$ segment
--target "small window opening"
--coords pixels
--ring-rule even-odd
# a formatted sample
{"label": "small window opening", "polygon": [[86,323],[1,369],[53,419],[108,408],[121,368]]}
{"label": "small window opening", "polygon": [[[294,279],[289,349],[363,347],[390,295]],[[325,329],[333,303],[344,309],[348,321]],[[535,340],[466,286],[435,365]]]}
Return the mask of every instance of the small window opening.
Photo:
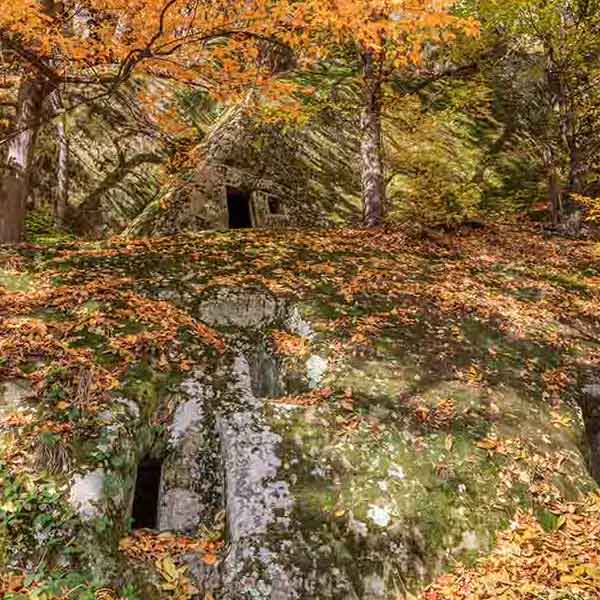
{"label": "small window opening", "polygon": [[242,228],[252,228],[252,223],[250,205],[251,194],[235,188],[227,188],[227,200],[229,216],[229,227],[233,229]]}
{"label": "small window opening", "polygon": [[162,465],[161,461],[150,458],[145,458],[140,463],[138,467],[134,497],[132,511],[132,529],[139,529],[144,528],[153,529],[157,528],[157,520],[159,493],[160,486]]}
{"label": "small window opening", "polygon": [[278,197],[274,196],[270,196],[268,199],[268,204],[270,213],[273,214],[281,214],[281,205],[280,200]]}

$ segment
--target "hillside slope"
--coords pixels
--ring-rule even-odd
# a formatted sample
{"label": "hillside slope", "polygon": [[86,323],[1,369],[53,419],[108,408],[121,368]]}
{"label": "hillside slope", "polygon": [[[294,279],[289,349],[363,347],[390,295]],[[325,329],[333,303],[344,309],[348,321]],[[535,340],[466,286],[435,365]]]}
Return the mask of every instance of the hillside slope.
{"label": "hillside slope", "polygon": [[[535,535],[555,535],[565,523],[560,516],[597,489],[587,467],[599,468],[593,443],[600,428],[593,402],[600,350],[600,271],[598,249],[592,243],[548,240],[509,226],[418,239],[400,231],[331,230],[214,232],[171,238],[3,250],[0,277],[0,534],[1,590],[11,598],[253,598],[393,599],[418,590],[455,563],[488,554],[498,531],[508,528],[517,513],[542,527]],[[599,578],[587,574],[598,559],[574,548],[560,576],[534,589],[537,598],[563,597],[571,588],[580,594],[600,594]],[[151,503],[150,495],[140,498],[139,475],[153,461],[159,465],[160,487],[150,519],[156,527],[128,531],[132,515]],[[462,587],[446,580],[427,591],[428,598],[454,597]],[[589,532],[597,531],[598,513],[585,509]]]}

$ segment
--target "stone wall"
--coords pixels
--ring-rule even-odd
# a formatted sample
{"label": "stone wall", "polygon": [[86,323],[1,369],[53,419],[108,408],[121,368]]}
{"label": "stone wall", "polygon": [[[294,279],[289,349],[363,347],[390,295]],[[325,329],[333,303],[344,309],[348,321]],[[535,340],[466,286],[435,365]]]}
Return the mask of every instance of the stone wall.
{"label": "stone wall", "polygon": [[143,228],[135,230],[134,234],[144,233],[152,235],[169,235],[184,231],[190,231],[206,229],[227,229],[229,225],[229,215],[227,199],[227,189],[234,189],[249,195],[252,227],[284,227],[294,224],[292,203],[297,201],[296,190],[242,169],[221,164],[205,166],[194,174],[191,180],[170,194],[165,200],[163,210],[153,211],[140,220]]}
{"label": "stone wall", "polygon": [[248,114],[245,105],[226,110],[213,125],[203,142],[201,163],[191,172],[181,175],[181,183],[147,208],[125,233],[130,236],[147,235],[156,236],[171,235],[181,232],[209,229],[224,229],[230,227],[227,201],[227,189],[231,188],[250,195],[251,227],[275,227],[315,225],[315,215],[306,209],[309,171],[300,158],[302,149],[294,134],[277,126],[258,122]]}

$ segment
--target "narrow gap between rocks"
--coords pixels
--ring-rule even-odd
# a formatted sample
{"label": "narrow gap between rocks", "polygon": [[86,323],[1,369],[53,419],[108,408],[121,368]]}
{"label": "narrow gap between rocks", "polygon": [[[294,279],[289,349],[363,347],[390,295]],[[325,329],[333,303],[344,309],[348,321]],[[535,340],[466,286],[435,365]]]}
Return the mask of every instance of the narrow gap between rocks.
{"label": "narrow gap between rocks", "polygon": [[147,457],[141,461],[138,467],[132,511],[132,529],[139,529],[146,528],[151,529],[155,529],[157,525],[158,504],[162,467],[162,461],[152,458]]}
{"label": "narrow gap between rocks", "polygon": [[593,419],[584,417],[584,421],[586,433],[587,449],[589,453],[588,465],[591,476],[600,485],[600,420],[596,418]]}
{"label": "narrow gap between rocks", "polygon": [[588,462],[588,469],[593,479],[600,484],[600,386],[593,384],[583,385],[582,394],[579,400],[579,407],[581,411],[581,416],[585,430],[585,437],[580,446],[581,451],[587,456]]}
{"label": "narrow gap between rocks", "polygon": [[259,342],[254,347],[252,352],[245,353],[250,369],[250,377],[253,394],[258,398],[275,398],[283,396],[286,392],[282,377],[279,361],[268,351],[264,342]]}

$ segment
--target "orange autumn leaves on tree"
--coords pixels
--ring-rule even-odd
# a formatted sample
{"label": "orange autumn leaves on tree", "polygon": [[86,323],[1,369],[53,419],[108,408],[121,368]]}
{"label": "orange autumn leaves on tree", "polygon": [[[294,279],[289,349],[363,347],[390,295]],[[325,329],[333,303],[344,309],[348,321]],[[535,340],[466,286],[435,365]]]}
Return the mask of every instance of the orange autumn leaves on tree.
{"label": "orange autumn leaves on tree", "polygon": [[[161,79],[204,89],[220,102],[237,101],[255,91],[262,92],[262,100],[283,99],[279,113],[298,113],[298,103],[284,100],[294,98],[298,84],[280,76],[285,73],[298,73],[324,61],[346,59],[350,47],[361,64],[363,96],[361,168],[365,225],[381,224],[386,203],[381,142],[382,86],[397,72],[418,68],[424,56],[451,40],[457,31],[475,33],[475,21],[450,14],[451,0],[243,0],[4,0],[0,20],[0,48],[5,61],[0,63],[0,76],[17,78],[18,84],[17,105],[9,137],[1,142],[7,144],[5,174],[0,182],[0,242],[22,241],[38,130],[52,113],[55,118],[78,106],[108,97],[135,72],[146,76],[146,84]],[[178,116],[166,98],[157,98],[144,90],[146,112],[164,130],[181,131],[180,125],[169,126]],[[58,109],[46,110],[50,96],[55,102],[58,94]]]}
{"label": "orange autumn leaves on tree", "polygon": [[456,4],[456,0],[332,0],[325,2],[318,0],[306,0],[296,5],[292,20],[294,26],[305,26],[304,41],[310,42],[312,56],[324,59],[332,57],[342,45],[352,44],[360,51],[371,51],[377,54],[379,60],[385,63],[385,73],[421,64],[425,44],[445,44],[453,39],[459,31],[472,36],[479,31],[476,19],[458,17],[451,13],[452,6]]}
{"label": "orange autumn leaves on tree", "polygon": [[[57,85],[113,84],[127,77],[135,69],[149,74],[203,86],[220,100],[252,88],[264,86],[270,81],[273,69],[264,56],[269,43],[294,48],[299,70],[335,56],[341,46],[352,43],[362,51],[374,52],[385,67],[383,75],[388,76],[392,71],[420,64],[425,43],[445,44],[460,30],[472,33],[477,30],[475,20],[457,18],[448,12],[454,0],[302,0],[294,2],[289,0],[121,0],[4,0],[0,17],[0,44],[12,52],[20,65],[40,70]],[[281,91],[287,95],[291,92],[288,82]]]}
{"label": "orange autumn leaves on tree", "polygon": [[[84,104],[92,104],[115,93],[118,87],[135,72],[144,76],[147,85],[160,79],[203,88],[219,100],[240,98],[249,90],[271,80],[272,66],[264,57],[284,26],[273,14],[272,8],[286,5],[288,0],[80,0],[4,0],[0,14],[0,78],[3,83],[9,79],[14,82],[12,96],[16,99],[11,121],[7,123],[8,136],[0,142],[6,148],[3,174],[0,180],[0,243],[22,242],[38,132],[47,122]],[[162,98],[146,106],[146,111],[153,115],[163,112],[169,114],[169,101]]]}
{"label": "orange autumn leaves on tree", "polygon": [[0,17],[0,41],[22,61],[42,70],[45,75],[58,77],[56,83],[104,83],[124,77],[135,68],[151,74],[210,86],[213,81],[222,85],[235,74],[241,86],[256,82],[259,78],[261,44],[276,35],[279,24],[270,15],[271,0],[251,0],[244,2],[229,0],[196,1],[182,0],[92,0],[77,2],[46,0],[5,0]]}
{"label": "orange autumn leaves on tree", "polygon": [[[246,0],[86,0],[82,1],[28,0],[4,0],[0,17],[0,34],[3,42],[17,49],[23,59],[50,59],[61,77],[77,76],[92,66],[122,64],[129,66],[143,62],[144,69],[187,78],[191,81],[208,79],[206,74],[241,72],[240,65],[244,61],[244,73],[251,65],[260,66],[261,43],[269,40],[287,44],[298,51],[298,58],[305,63],[330,57],[335,45],[356,42],[361,48],[385,52],[391,68],[402,68],[411,63],[419,64],[424,42],[447,42],[452,36],[451,29],[474,33],[477,29],[475,20],[455,17],[448,12],[455,0],[335,0],[328,2],[317,0]],[[216,39],[226,43],[207,43]]]}

